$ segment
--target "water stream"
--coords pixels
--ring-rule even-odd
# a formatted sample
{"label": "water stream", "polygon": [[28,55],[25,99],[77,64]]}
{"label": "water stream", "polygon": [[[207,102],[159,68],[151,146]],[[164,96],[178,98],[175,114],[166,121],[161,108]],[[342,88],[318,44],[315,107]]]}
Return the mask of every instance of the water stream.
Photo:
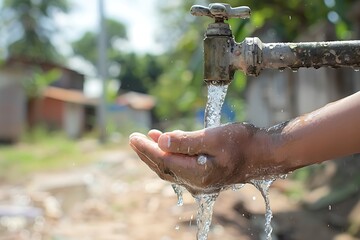
{"label": "water stream", "polygon": [[217,197],[218,197],[219,193],[216,193],[212,194],[200,194],[195,196],[195,199],[198,205],[197,218],[197,230],[198,228],[197,236],[197,240],[206,240],[209,232],[212,219],[213,209],[213,207]]}
{"label": "water stream", "polygon": [[221,110],[227,93],[228,85],[218,85],[208,84],[208,97],[206,106],[205,111],[205,128],[219,126],[221,122]]}
{"label": "water stream", "polygon": [[252,184],[260,191],[262,196],[263,196],[265,203],[265,211],[266,209],[265,216],[265,234],[266,240],[271,240],[272,238],[272,236],[271,235],[273,230],[271,224],[271,220],[273,216],[272,213],[270,206],[269,195],[269,189],[271,185],[276,179],[274,178],[275,179],[261,180],[251,180],[251,184]]}
{"label": "water stream", "polygon": [[[228,85],[218,85],[208,84],[208,97],[206,106],[205,111],[205,128],[219,126],[221,122],[221,109],[225,99],[228,87]],[[195,197],[196,201],[198,205],[197,220],[197,225],[198,229],[197,234],[197,240],[206,240],[209,232],[212,218],[213,208],[215,202],[218,195],[218,193],[214,194],[200,194]],[[198,163],[203,165],[206,164],[207,160],[206,156],[202,155],[198,157]]]}

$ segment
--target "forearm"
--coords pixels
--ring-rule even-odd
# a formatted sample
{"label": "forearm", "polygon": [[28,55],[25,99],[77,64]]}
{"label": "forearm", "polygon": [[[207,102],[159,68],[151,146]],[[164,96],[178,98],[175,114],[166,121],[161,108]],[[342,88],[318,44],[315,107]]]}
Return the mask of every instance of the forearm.
{"label": "forearm", "polygon": [[320,109],[313,112],[297,118],[288,123],[278,136],[274,154],[277,160],[290,169],[295,169],[304,166],[322,162],[327,160],[360,152],[360,92],[359,92],[348,97],[327,105]]}

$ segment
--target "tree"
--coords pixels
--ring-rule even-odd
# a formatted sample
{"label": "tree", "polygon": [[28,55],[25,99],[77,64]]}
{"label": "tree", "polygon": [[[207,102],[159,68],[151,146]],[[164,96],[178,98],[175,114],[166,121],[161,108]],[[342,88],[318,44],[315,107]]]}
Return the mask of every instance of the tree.
{"label": "tree", "polygon": [[159,76],[162,72],[162,66],[160,62],[161,57],[148,54],[144,55],[140,55],[133,53],[128,53],[126,54],[119,54],[118,57],[114,59],[121,67],[121,71],[118,77],[121,83],[120,89],[124,91],[134,91],[144,93],[148,93],[156,84]]}
{"label": "tree", "polygon": [[[122,52],[123,49],[118,46],[123,44],[126,45],[127,35],[125,26],[121,23],[111,19],[106,19],[106,28],[108,40],[107,43],[107,56],[109,64],[109,70],[112,68],[120,69],[120,71],[115,71],[115,74],[110,72],[111,77],[120,80],[120,90],[135,91],[143,93],[147,93],[156,81],[157,78],[161,71],[161,67],[156,57],[150,54],[140,55],[133,52]],[[93,47],[97,45],[97,35],[93,32],[86,32],[81,38],[74,42],[72,44],[75,54],[80,56],[92,63],[95,67],[97,64],[97,49]]]}
{"label": "tree", "polygon": [[40,0],[36,1],[30,0],[4,0],[1,12],[4,18],[4,24],[7,29],[9,38],[7,43],[8,49],[8,56],[14,57],[33,59],[31,60],[58,62],[61,60],[61,54],[57,51],[52,42],[51,39],[52,34],[56,31],[55,23],[52,17],[55,12],[68,12],[70,7],[67,0]]}
{"label": "tree", "polygon": [[[96,32],[87,31],[89,32],[84,33],[82,37],[72,43],[72,47],[75,55],[78,55],[82,57],[86,60],[90,62],[96,67],[98,59],[97,56],[98,54],[96,46],[97,46],[98,36]],[[122,40],[126,40],[127,38],[126,27],[121,23],[113,19],[106,19],[105,22],[107,39],[107,43],[106,43],[108,51],[107,54],[108,58],[113,58],[113,55],[116,55],[117,50],[116,47],[116,43]]]}

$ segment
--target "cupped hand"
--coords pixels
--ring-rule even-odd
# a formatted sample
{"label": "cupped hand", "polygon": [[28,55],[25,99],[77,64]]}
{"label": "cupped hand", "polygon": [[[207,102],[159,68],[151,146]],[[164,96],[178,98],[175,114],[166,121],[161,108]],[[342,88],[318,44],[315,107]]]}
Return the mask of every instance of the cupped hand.
{"label": "cupped hand", "polygon": [[[146,163],[161,179],[181,185],[188,189],[192,194],[217,192],[224,187],[234,184],[241,183],[245,183],[252,179],[258,178],[273,174],[281,171],[276,165],[272,155],[272,137],[266,132],[249,124],[235,123],[191,132],[177,131],[163,133],[157,130],[151,130],[147,136],[139,133],[133,133],[130,137],[130,145],[138,155],[142,161]],[[205,164],[200,164],[196,161],[200,155],[206,156],[207,160]]]}

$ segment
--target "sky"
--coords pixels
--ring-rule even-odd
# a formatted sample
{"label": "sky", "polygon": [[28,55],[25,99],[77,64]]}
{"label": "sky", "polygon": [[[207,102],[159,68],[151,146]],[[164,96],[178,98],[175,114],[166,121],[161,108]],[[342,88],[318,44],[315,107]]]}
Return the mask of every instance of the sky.
{"label": "sky", "polygon": [[[105,10],[106,17],[110,17],[119,21],[126,25],[129,39],[129,44],[126,49],[135,51],[141,53],[158,53],[163,50],[160,45],[156,43],[156,29],[158,25],[156,15],[156,4],[157,0],[104,0]],[[66,46],[66,42],[78,39],[87,30],[98,31],[99,20],[98,9],[98,0],[71,0],[73,7],[71,12],[67,14],[56,14],[55,19],[61,30],[58,37],[55,41],[62,46],[64,52],[70,51]]]}

